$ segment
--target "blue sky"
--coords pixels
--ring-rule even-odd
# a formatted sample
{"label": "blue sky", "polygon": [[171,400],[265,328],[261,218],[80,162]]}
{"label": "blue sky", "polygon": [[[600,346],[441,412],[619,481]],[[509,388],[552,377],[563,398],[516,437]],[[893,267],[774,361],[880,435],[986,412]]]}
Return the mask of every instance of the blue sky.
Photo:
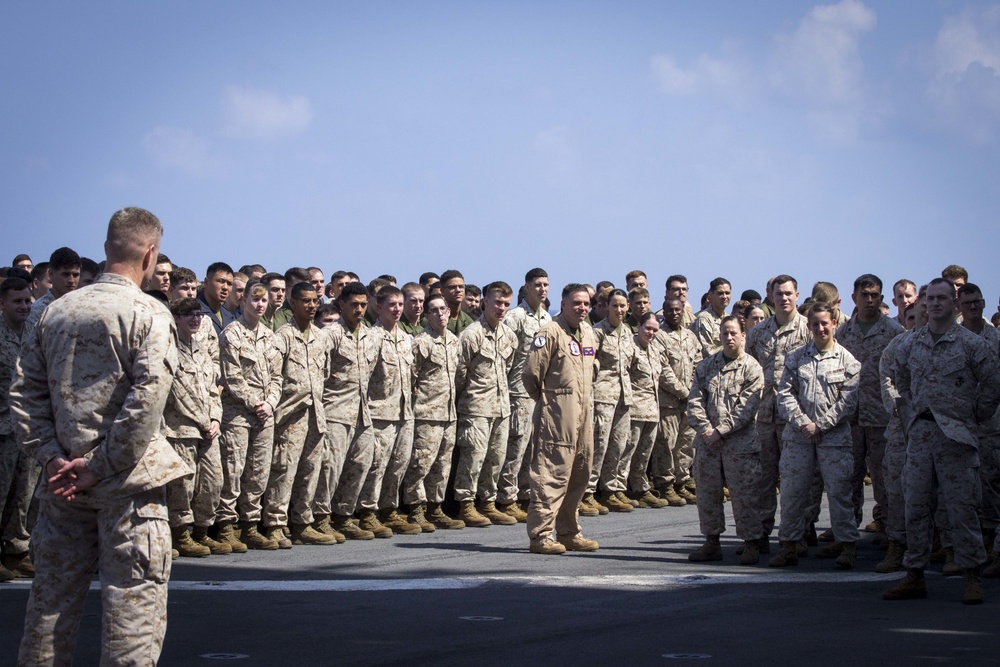
{"label": "blue sky", "polygon": [[99,260],[107,218],[122,205],[144,206],[158,215],[167,229],[162,250],[200,275],[211,261],[256,262],[280,271],[294,264],[353,270],[366,280],[386,271],[405,281],[426,270],[460,269],[474,284],[502,278],[516,286],[531,266],[546,267],[556,288],[569,281],[623,281],[628,269],[645,269],[658,302],[667,274],[687,274],[694,299],[717,274],[730,278],[737,293],[782,272],[797,276],[803,293],[818,279],[837,283],[845,299],[857,274],[874,271],[889,285],[903,275],[923,283],[950,262],[966,265],[994,311],[1000,284],[996,245],[1000,190],[1000,4],[953,2],[843,2],[837,4],[714,2],[492,2],[272,3],[238,2],[6,3],[0,11],[0,212],[5,228],[0,264],[25,250],[38,262],[64,243]]}

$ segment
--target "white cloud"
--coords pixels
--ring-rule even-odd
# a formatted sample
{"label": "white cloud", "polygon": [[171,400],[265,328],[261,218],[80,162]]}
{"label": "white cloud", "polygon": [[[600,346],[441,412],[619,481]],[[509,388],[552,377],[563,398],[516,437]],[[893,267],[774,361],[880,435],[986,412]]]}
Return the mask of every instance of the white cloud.
{"label": "white cloud", "polygon": [[156,126],[153,130],[145,135],[142,140],[142,146],[149,156],[161,166],[177,169],[191,175],[199,176],[211,173],[216,162],[210,155],[207,145],[193,132],[187,129],[170,126]]}
{"label": "white cloud", "polygon": [[732,102],[744,101],[753,91],[755,84],[749,70],[737,56],[725,57],[718,57],[706,54],[699,55],[688,69],[681,67],[672,54],[659,54],[652,57],[651,67],[655,85],[662,93],[673,96],[691,96],[705,94],[713,95]]}
{"label": "white cloud", "polygon": [[303,132],[308,128],[314,116],[310,102],[306,97],[298,95],[282,96],[269,91],[230,85],[224,89],[222,102],[226,125],[225,130],[228,135],[244,138],[270,140],[283,138]]}
{"label": "white cloud", "polygon": [[986,8],[967,8],[960,14],[946,19],[936,39],[933,52],[934,76],[928,88],[928,96],[950,126],[973,141],[984,143],[994,140],[1000,130],[1000,5]]}

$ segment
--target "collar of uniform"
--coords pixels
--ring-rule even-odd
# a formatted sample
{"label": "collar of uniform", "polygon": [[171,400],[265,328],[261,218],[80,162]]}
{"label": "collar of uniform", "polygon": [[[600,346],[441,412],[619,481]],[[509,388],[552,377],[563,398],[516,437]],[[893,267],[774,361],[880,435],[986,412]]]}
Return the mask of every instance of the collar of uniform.
{"label": "collar of uniform", "polygon": [[[108,273],[102,273],[95,279],[94,283],[103,283],[112,284],[139,289],[139,286],[135,284],[132,280],[120,274]],[[50,295],[50,291],[45,294]]]}
{"label": "collar of uniform", "polygon": [[805,317],[796,309],[788,322],[784,325],[779,325],[775,316],[771,316],[774,321],[774,333],[779,334],[791,329],[798,325],[799,319]]}
{"label": "collar of uniform", "polygon": [[575,331],[570,328],[563,315],[561,313],[554,319],[566,333],[575,340],[582,343],[582,323]]}

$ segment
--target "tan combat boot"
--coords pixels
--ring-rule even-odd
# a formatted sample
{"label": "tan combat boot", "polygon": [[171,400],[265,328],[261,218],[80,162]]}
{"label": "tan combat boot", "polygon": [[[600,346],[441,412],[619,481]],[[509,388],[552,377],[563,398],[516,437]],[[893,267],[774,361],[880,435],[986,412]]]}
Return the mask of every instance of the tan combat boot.
{"label": "tan combat boot", "polygon": [[1,564],[0,565],[0,582],[6,582],[14,580],[17,577],[14,573]]}
{"label": "tan combat boot", "polygon": [[908,569],[905,577],[892,588],[883,593],[883,599],[893,601],[898,600],[923,599],[927,597],[927,589],[923,571],[922,569]]}
{"label": "tan combat boot", "polygon": [[635,498],[652,508],[661,508],[666,507],[669,505],[668,501],[660,497],[651,490],[647,490]]}
{"label": "tan combat boot", "polygon": [[479,513],[490,521],[493,525],[513,525],[519,522],[516,518],[499,510],[496,506],[494,501],[483,501],[479,509]]}
{"label": "tan combat boot", "polygon": [[199,543],[193,540],[190,532],[187,527],[176,527],[171,529],[172,537],[172,547],[178,551],[179,556],[184,557],[205,557],[211,554],[210,548]]}
{"label": "tan combat boot", "polygon": [[902,562],[905,551],[905,547],[902,543],[895,541],[890,541],[888,549],[885,558],[877,564],[874,568],[877,573],[889,573],[903,570]]}
{"label": "tan combat boot", "polygon": [[584,496],[582,502],[597,510],[599,515],[606,515],[610,513],[609,508],[602,504],[595,498],[594,494],[588,492]]}
{"label": "tan combat boot", "polygon": [[695,505],[697,501],[695,494],[684,484],[675,484],[674,489],[677,495],[688,504]]}
{"label": "tan combat boot", "polygon": [[421,527],[404,519],[395,508],[386,508],[379,510],[378,514],[379,520],[384,526],[390,528],[394,533],[408,535],[414,535],[423,533]]}
{"label": "tan combat boot", "polygon": [[595,507],[587,503],[584,499],[579,502],[578,507],[578,514],[581,516],[595,517],[600,515],[599,510]]}
{"label": "tan combat boot", "polygon": [[615,492],[605,492],[601,497],[601,504],[607,507],[610,512],[619,512],[624,513],[631,512],[635,509],[631,504],[620,499]]}
{"label": "tan combat boot", "polygon": [[661,498],[667,501],[668,505],[672,507],[679,507],[687,505],[687,501],[680,496],[672,485],[668,485],[660,489]]}
{"label": "tan combat boot", "polygon": [[567,551],[590,552],[596,551],[599,547],[599,543],[595,540],[588,539],[578,533],[569,537],[558,536],[557,540]]}
{"label": "tan combat boot", "polygon": [[739,563],[742,565],[754,565],[758,564],[760,556],[759,543],[757,540],[749,540],[744,541],[742,554],[740,556]]}
{"label": "tan combat boot", "polygon": [[436,531],[436,526],[428,520],[425,513],[426,507],[425,503],[415,503],[410,506],[410,512],[408,518],[408,522],[419,527],[422,532],[430,533]]}
{"label": "tan combat boot", "polygon": [[291,540],[294,545],[332,545],[338,543],[334,536],[324,534],[318,531],[309,524],[291,524]]}
{"label": "tan combat boot", "polygon": [[982,584],[980,577],[979,568],[969,568],[965,570],[966,582],[962,603],[968,605],[977,605],[984,603],[984,596]]}
{"label": "tan combat boot", "polygon": [[212,555],[227,555],[233,552],[231,545],[210,538],[207,533],[209,527],[199,526],[194,526],[191,533],[191,538],[196,542],[209,548]]}
{"label": "tan combat boot", "polygon": [[496,506],[499,511],[512,517],[519,523],[525,523],[527,518],[527,513],[519,508],[517,503],[498,503]]}
{"label": "tan combat boot", "polygon": [[358,522],[358,526],[362,529],[370,532],[377,538],[385,539],[393,537],[393,530],[383,525],[374,511],[370,510],[363,510],[359,513]]}
{"label": "tan combat boot", "polygon": [[233,553],[247,553],[248,547],[236,537],[236,532],[232,523],[220,523],[218,526],[218,532],[217,539],[218,541],[229,545]]}
{"label": "tan combat boot", "polygon": [[955,563],[954,556],[954,550],[951,546],[944,549],[945,553],[945,561],[942,567],[942,576],[958,576],[963,574],[963,569]]}
{"label": "tan combat boot", "polygon": [[719,535],[707,535],[703,544],[699,549],[693,552],[688,555],[688,561],[695,562],[721,561],[723,558]]}
{"label": "tan combat boot", "polygon": [[794,566],[798,564],[798,560],[797,543],[790,541],[780,542],[780,550],[776,555],[769,559],[768,563],[769,567],[779,567]]}
{"label": "tan combat boot", "polygon": [[263,550],[276,550],[280,547],[277,541],[267,538],[259,532],[255,523],[251,522],[241,522],[240,541],[244,543],[248,549]]}
{"label": "tan combat boot", "polygon": [[492,525],[492,521],[478,512],[475,507],[474,500],[460,501],[460,513],[459,517],[467,527],[487,527]]}
{"label": "tan combat boot", "polygon": [[347,540],[370,540],[375,538],[374,533],[368,530],[362,529],[359,525],[356,520],[349,516],[338,515],[336,514],[331,517],[331,523],[335,530],[344,535]]}
{"label": "tan combat boot", "polygon": [[291,549],[293,546],[292,542],[285,533],[283,526],[272,526],[265,529],[265,536],[269,539],[276,542],[280,549]]}
{"label": "tan combat boot", "polygon": [[329,515],[315,515],[315,520],[312,527],[318,532],[325,535],[332,536],[338,544],[346,542],[346,537],[334,529]]}
{"label": "tan combat boot", "polygon": [[839,557],[843,551],[844,544],[837,541],[835,541],[822,547],[818,548],[814,554],[816,558],[825,559],[830,559]]}
{"label": "tan combat boot", "polygon": [[856,561],[856,544],[853,542],[842,543],[842,549],[840,554],[835,560],[835,564],[838,569],[846,570],[853,569]]}
{"label": "tan combat boot", "polygon": [[546,537],[539,540],[532,540],[529,547],[529,553],[545,555],[561,555],[566,553],[566,547],[550,537]]}
{"label": "tan combat boot", "polygon": [[428,507],[426,517],[435,527],[450,530],[457,530],[465,527],[465,522],[460,519],[454,519],[445,514],[441,507],[440,503],[428,503]]}
{"label": "tan combat boot", "polygon": [[34,578],[35,574],[35,569],[29,557],[28,552],[4,554],[1,567],[5,568],[17,578]]}
{"label": "tan combat boot", "polygon": [[630,504],[634,508],[639,508],[640,504],[638,500],[630,497],[622,491],[616,491],[615,494],[618,499],[623,502]]}

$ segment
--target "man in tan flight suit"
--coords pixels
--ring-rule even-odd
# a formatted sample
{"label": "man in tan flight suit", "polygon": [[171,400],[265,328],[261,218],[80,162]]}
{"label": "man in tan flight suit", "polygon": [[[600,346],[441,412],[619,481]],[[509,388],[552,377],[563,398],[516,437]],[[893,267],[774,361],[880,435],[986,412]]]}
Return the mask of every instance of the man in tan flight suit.
{"label": "man in tan flight suit", "polygon": [[533,415],[533,425],[530,469],[531,499],[528,509],[527,526],[531,553],[558,555],[568,551],[596,551],[599,547],[598,542],[583,538],[578,520],[579,504],[587,490],[593,453],[593,405],[591,392],[595,373],[596,340],[591,326],[585,322],[590,306],[589,293],[583,285],[572,283],[563,288],[561,313],[554,321],[542,327],[535,338],[522,375],[525,390],[538,403]]}

